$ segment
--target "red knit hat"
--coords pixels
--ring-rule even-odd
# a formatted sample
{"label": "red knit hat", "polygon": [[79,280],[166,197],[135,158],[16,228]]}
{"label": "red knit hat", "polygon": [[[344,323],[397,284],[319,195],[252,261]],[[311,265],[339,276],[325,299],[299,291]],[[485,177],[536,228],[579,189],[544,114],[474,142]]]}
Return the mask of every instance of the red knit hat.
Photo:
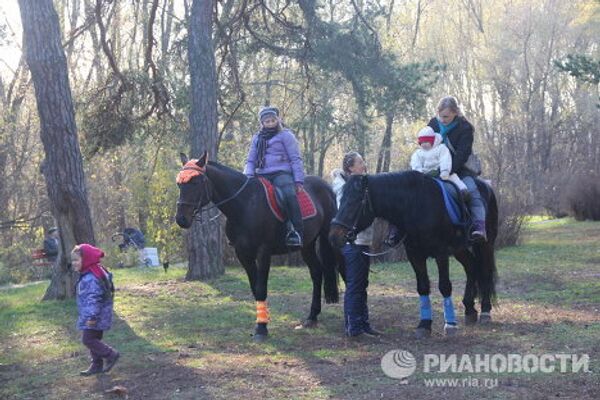
{"label": "red knit hat", "polygon": [[423,137],[419,137],[418,140],[419,145],[420,145],[426,142],[430,143],[433,146],[435,139],[435,137],[433,136],[421,136]]}
{"label": "red knit hat", "polygon": [[435,140],[435,135],[436,135],[434,131],[431,127],[427,126],[419,131],[418,136],[418,141],[419,145],[426,142],[430,143],[433,147]]}

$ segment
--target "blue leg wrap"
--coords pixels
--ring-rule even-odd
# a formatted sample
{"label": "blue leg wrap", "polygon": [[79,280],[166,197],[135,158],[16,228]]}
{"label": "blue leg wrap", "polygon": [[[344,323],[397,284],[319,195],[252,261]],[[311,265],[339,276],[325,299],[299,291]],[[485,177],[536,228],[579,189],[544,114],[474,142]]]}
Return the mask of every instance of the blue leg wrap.
{"label": "blue leg wrap", "polygon": [[450,295],[449,297],[445,297],[443,301],[444,311],[444,316],[446,323],[451,323],[455,324],[456,322],[456,318],[453,303],[452,298]]}
{"label": "blue leg wrap", "polygon": [[420,295],[420,319],[423,320],[432,320],[432,311],[431,306],[430,299],[428,295]]}

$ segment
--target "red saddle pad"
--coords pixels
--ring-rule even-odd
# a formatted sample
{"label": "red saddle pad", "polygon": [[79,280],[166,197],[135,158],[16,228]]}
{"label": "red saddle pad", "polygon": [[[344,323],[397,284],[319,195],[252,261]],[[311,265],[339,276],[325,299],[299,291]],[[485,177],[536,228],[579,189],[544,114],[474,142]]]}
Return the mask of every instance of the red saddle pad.
{"label": "red saddle pad", "polygon": [[[276,200],[276,194],[274,186],[266,178],[258,177],[263,186],[268,202],[268,204],[275,217],[282,222],[284,221],[284,216]],[[302,216],[303,219],[307,219],[313,217],[317,214],[317,211],[313,201],[310,196],[306,191],[300,191],[296,193]]]}

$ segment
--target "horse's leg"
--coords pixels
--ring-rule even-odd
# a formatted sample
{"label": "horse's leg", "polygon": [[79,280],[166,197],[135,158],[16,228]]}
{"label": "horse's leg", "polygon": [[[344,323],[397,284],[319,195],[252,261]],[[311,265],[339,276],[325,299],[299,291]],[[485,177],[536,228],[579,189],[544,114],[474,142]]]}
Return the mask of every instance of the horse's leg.
{"label": "horse's leg", "polygon": [[485,243],[477,244],[474,248],[476,262],[478,286],[479,287],[481,303],[481,312],[479,320],[480,323],[489,323],[492,319],[491,315],[492,305],[492,300],[495,296],[495,288],[496,270],[494,256],[494,249],[492,243],[487,242]]}
{"label": "horse's leg", "polygon": [[[254,252],[250,253],[244,251],[236,247],[235,252],[238,259],[244,268],[248,277],[248,282],[250,282],[250,289],[256,301],[256,308],[258,313],[259,304],[257,296],[256,285],[256,281],[258,274],[258,269],[256,265],[256,255]],[[267,321],[268,319],[268,310],[264,301],[265,309],[261,309],[261,312],[265,311],[267,314]],[[255,334],[258,327],[258,315],[257,317],[257,327],[255,330]],[[265,339],[260,337],[256,340]],[[256,338],[256,334],[254,337]]]}
{"label": "horse's leg", "polygon": [[475,307],[475,299],[477,296],[477,286],[474,268],[474,256],[466,249],[462,249],[455,253],[454,256],[464,268],[466,275],[466,284],[462,302],[465,308],[465,324],[471,325],[477,322],[478,318],[478,313]]}
{"label": "horse's leg", "polygon": [[312,301],[309,315],[303,323],[303,327],[317,327],[317,317],[321,311],[321,292],[323,276],[321,261],[317,257],[314,240],[313,242],[305,245],[301,250],[302,257],[309,269],[313,286]]}
{"label": "horse's leg", "polygon": [[254,295],[256,301],[257,317],[254,337],[255,341],[261,342],[267,339],[268,335],[267,325],[270,320],[269,312],[267,302],[267,288],[271,257],[270,251],[263,245],[258,252],[258,261]]}
{"label": "horse's leg", "polygon": [[443,297],[443,301],[444,317],[445,321],[444,330],[447,336],[452,336],[457,333],[458,326],[457,326],[454,307],[452,297],[452,285],[449,276],[449,257],[446,255],[436,257],[436,262],[438,267],[439,283],[439,290]]}
{"label": "horse's leg", "polygon": [[407,248],[407,256],[416,275],[417,283],[417,291],[420,297],[420,321],[416,329],[415,334],[417,339],[425,338],[431,336],[432,316],[431,306],[429,297],[430,293],[430,283],[427,271],[426,261],[426,257],[422,256]]}

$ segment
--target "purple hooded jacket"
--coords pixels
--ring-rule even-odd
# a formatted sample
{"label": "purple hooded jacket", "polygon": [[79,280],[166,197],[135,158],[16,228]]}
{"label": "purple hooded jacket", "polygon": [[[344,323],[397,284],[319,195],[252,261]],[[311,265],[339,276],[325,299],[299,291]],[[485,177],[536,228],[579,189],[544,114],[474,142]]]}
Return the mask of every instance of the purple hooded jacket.
{"label": "purple hooded jacket", "polygon": [[[109,288],[105,287],[100,279],[95,276],[89,269],[82,273],[77,284],[77,303],[79,315],[77,322],[77,329],[82,330],[106,330],[110,329],[112,325],[113,309],[113,299]],[[104,254],[100,249],[90,245],[81,245],[82,259],[83,266],[97,265]],[[90,320],[96,320],[95,326],[87,326],[86,322]],[[112,280],[112,275],[109,271],[109,279]]]}
{"label": "purple hooded jacket", "polygon": [[281,171],[291,172],[296,183],[304,183],[304,170],[299,148],[295,135],[289,129],[285,128],[283,130],[271,138],[268,142],[265,158],[264,168],[257,168],[257,148],[258,132],[253,136],[244,172],[245,175],[250,176],[257,174],[268,174]]}

